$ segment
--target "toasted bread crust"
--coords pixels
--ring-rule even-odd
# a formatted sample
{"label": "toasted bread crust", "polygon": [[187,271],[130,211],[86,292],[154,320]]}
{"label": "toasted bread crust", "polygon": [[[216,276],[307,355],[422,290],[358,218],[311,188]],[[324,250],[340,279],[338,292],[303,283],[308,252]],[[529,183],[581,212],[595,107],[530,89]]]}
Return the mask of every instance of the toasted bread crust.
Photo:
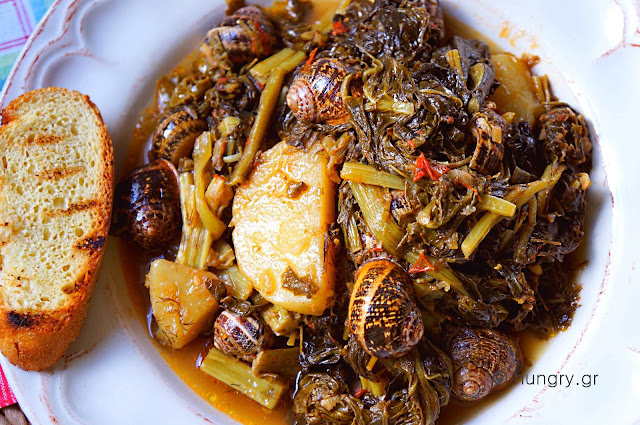
{"label": "toasted bread crust", "polygon": [[[88,255],[83,267],[76,275],[81,277],[73,283],[74,290],[69,294],[65,305],[55,310],[38,310],[16,311],[6,306],[0,296],[0,349],[10,362],[24,370],[43,370],[53,366],[79,334],[87,314],[90,299],[101,263],[109,228],[113,193],[113,150],[111,140],[98,109],[85,95],[59,88],[47,88],[27,93],[10,103],[2,112],[2,123],[0,134],[15,121],[24,120],[22,108],[36,96],[48,95],[54,97],[59,96],[66,97],[71,96],[92,110],[99,125],[97,129],[99,146],[95,149],[99,157],[91,157],[102,165],[98,193],[92,193],[92,198],[86,206],[95,213],[95,224],[89,234],[84,235],[81,241],[74,247],[68,247],[75,252],[82,251]],[[46,180],[50,176],[38,176]],[[60,178],[52,174],[51,179]],[[0,285],[0,293],[4,290]],[[69,208],[71,214],[74,208]]]}

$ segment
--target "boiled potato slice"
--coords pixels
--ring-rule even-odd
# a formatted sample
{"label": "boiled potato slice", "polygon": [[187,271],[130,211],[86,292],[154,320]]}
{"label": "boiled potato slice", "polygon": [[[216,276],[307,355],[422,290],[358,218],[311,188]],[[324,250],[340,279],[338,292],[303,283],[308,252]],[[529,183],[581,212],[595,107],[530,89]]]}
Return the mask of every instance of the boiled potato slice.
{"label": "boiled potato slice", "polygon": [[505,53],[491,55],[491,60],[494,64],[496,80],[500,83],[500,86],[489,99],[495,102],[498,108],[515,113],[515,120],[526,121],[532,126],[536,118],[535,114],[540,106],[535,90],[529,69],[526,65],[513,55]]}
{"label": "boiled potato slice", "polygon": [[162,341],[176,349],[182,348],[194,339],[202,332],[211,327],[218,305],[210,290],[215,285],[219,283],[218,279],[214,274],[162,259],[158,259],[152,263],[145,283],[149,290],[152,307],[152,312],[158,325],[156,336]]}
{"label": "boiled potato slice", "polygon": [[335,217],[334,187],[327,170],[327,157],[321,153],[308,153],[281,142],[258,158],[258,164],[247,181],[237,189],[233,205],[233,240],[238,266],[264,298],[285,309],[304,314],[321,315],[328,306],[333,296],[335,268],[328,230]]}

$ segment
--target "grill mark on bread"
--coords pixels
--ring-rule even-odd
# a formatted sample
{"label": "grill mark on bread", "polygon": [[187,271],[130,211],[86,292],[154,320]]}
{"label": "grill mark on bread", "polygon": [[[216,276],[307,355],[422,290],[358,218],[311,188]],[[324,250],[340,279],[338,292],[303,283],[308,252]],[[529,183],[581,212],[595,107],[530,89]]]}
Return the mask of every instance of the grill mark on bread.
{"label": "grill mark on bread", "polygon": [[24,145],[29,145],[33,144],[42,146],[45,145],[55,144],[64,141],[64,137],[60,136],[43,134],[41,135],[33,135],[24,140]]}
{"label": "grill mark on bread", "polygon": [[92,250],[101,249],[105,242],[106,238],[103,236],[95,236],[93,237],[89,237],[80,242],[77,246],[78,249],[83,249]]}
{"label": "grill mark on bread", "polygon": [[51,211],[45,213],[47,216],[52,217],[63,215],[70,215],[86,210],[91,209],[99,205],[98,201],[94,200],[86,201],[75,203],[70,204],[68,208],[64,209],[59,209]]}
{"label": "grill mark on bread", "polygon": [[74,167],[56,168],[47,170],[43,170],[42,172],[36,174],[37,177],[44,180],[50,180],[54,181],[59,180],[63,178],[68,177],[81,172],[84,171],[83,168],[78,166],[79,167]]}
{"label": "grill mark on bread", "polygon": [[12,326],[16,328],[27,328],[33,326],[37,320],[37,316],[29,313],[24,314],[13,311],[7,312],[7,317],[8,323]]}

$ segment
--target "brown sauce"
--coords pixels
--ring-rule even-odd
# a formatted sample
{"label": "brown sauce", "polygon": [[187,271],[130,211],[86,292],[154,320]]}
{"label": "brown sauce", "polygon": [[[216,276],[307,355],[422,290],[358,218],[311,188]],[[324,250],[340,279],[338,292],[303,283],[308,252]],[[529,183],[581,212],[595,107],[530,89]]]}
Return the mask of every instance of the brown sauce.
{"label": "brown sauce", "polygon": [[[149,338],[170,367],[191,389],[217,409],[245,425],[271,425],[293,423],[294,416],[290,408],[290,403],[282,403],[274,410],[267,409],[235,390],[200,371],[197,367],[201,359],[209,350],[212,338],[201,336],[181,350],[175,350],[160,344],[149,334]],[[150,306],[148,290],[143,285],[151,261],[156,258],[131,245],[118,240],[121,266],[126,278],[126,286],[137,316],[142,326],[149,328],[150,314]],[[123,164],[125,174],[140,166],[149,162],[148,153],[151,146],[150,140],[155,126],[157,112],[154,100],[143,113],[134,131],[133,137]],[[516,384],[491,394],[482,401],[471,403],[459,402],[452,397],[448,405],[442,408],[438,421],[439,425],[449,425],[462,424],[487,409],[495,402],[512,390],[517,389]],[[519,342],[523,355],[525,366],[523,373],[541,356],[547,346],[545,341],[536,338],[533,334],[525,332],[519,335]],[[455,34],[465,37],[483,40],[489,44],[493,53],[502,51],[497,45],[476,30],[455,19],[445,16],[448,35]],[[318,1],[310,23],[314,22],[330,11],[336,8],[340,0]],[[173,71],[183,70],[190,66],[197,54],[197,50],[188,55]]]}

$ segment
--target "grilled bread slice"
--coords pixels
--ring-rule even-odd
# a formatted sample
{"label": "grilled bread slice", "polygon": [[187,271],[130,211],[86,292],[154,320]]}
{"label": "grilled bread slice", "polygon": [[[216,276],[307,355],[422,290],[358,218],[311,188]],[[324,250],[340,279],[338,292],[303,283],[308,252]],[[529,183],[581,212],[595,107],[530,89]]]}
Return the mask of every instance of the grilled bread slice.
{"label": "grilled bread slice", "polygon": [[88,305],[101,261],[110,221],[113,185],[113,153],[111,141],[98,109],[85,95],[59,88],[47,88],[26,93],[9,104],[2,112],[2,125],[0,129],[0,350],[14,364],[26,370],[42,370],[51,366],[63,355],[69,344],[77,338],[86,316]]}

